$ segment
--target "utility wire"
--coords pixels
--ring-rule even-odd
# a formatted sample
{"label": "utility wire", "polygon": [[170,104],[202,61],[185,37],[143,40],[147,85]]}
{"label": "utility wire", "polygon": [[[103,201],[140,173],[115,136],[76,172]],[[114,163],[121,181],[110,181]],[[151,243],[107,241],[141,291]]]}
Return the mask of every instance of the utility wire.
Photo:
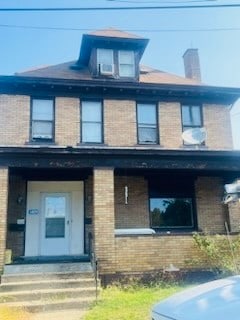
{"label": "utility wire", "polygon": [[[123,31],[134,32],[148,32],[153,33],[172,32],[207,32],[214,31],[212,32],[231,31],[240,31],[240,27],[238,28],[233,27],[231,28],[211,28],[181,29],[127,29]],[[80,28],[75,28],[55,27],[34,26],[20,25],[16,25],[0,24],[0,29],[1,27],[6,28],[12,28],[27,29],[48,30],[72,31],[93,31],[96,29]]]}
{"label": "utility wire", "polygon": [[52,11],[56,12],[69,11],[75,12],[80,11],[114,11],[119,10],[117,11],[130,10],[166,10],[199,9],[203,9],[226,8],[239,8],[240,4],[238,3],[236,4],[226,4],[204,5],[186,5],[158,6],[138,6],[116,7],[67,7],[57,8],[55,7],[49,8],[0,8],[0,12],[43,12]]}

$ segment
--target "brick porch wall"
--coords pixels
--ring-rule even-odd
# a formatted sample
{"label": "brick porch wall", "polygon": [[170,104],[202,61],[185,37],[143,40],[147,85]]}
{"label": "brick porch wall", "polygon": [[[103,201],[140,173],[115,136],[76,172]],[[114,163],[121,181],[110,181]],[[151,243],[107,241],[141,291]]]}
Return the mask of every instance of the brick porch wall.
{"label": "brick porch wall", "polygon": [[8,192],[8,183],[9,185],[8,178],[8,168],[0,168],[0,272],[2,271],[5,259],[6,239],[7,219],[7,212]]}
{"label": "brick porch wall", "polygon": [[172,264],[179,268],[187,268],[187,260],[197,257],[198,251],[195,246],[191,235],[187,235],[165,236],[154,235],[152,236],[124,236],[115,238],[116,258],[117,272],[129,273],[148,272],[164,269],[168,267]]}
{"label": "brick porch wall", "polygon": [[[21,178],[21,176],[13,175],[9,175],[9,189],[8,206],[8,210],[7,225],[16,224],[18,219],[25,219],[26,205],[26,196],[27,198],[26,189],[26,181]],[[14,231],[8,228],[7,235],[7,249],[11,249],[13,257],[18,257],[24,255],[24,231]],[[18,203],[18,196],[22,197],[22,202]]]}
{"label": "brick porch wall", "polygon": [[[115,228],[149,228],[149,215],[148,192],[148,182],[143,177],[123,176],[115,176],[115,189],[114,193],[115,209]],[[125,204],[125,188],[126,184],[128,187],[128,204]]]}
{"label": "brick porch wall", "polygon": [[222,203],[223,194],[224,190],[224,184],[222,179],[217,177],[198,177],[198,178],[195,184],[196,200],[198,225],[199,229],[205,232],[216,233],[225,233],[225,221],[228,221],[228,215],[227,206]]}
{"label": "brick porch wall", "polygon": [[99,261],[100,271],[102,273],[108,273],[115,269],[115,246],[114,242],[115,240],[114,231],[115,227],[114,210],[114,170],[111,168],[94,168],[93,181],[94,198],[93,199],[93,218],[94,244],[95,252],[96,256]]}

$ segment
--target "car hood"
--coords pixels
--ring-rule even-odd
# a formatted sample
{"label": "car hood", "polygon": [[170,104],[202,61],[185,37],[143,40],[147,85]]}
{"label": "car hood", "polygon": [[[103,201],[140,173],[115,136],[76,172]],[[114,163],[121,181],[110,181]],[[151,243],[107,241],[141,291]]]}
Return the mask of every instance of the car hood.
{"label": "car hood", "polygon": [[170,319],[183,320],[224,320],[228,319],[235,320],[239,320],[240,306],[240,276],[236,276],[210,282],[191,288],[174,295],[158,304],[153,307],[153,313],[169,317]]}

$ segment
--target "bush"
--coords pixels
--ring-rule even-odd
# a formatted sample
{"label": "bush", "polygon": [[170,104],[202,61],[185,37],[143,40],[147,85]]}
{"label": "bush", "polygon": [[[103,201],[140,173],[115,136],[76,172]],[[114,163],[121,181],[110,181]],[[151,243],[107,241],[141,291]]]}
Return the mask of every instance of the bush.
{"label": "bush", "polygon": [[229,238],[225,235],[206,235],[208,234],[201,235],[197,233],[194,233],[193,238],[195,242],[201,253],[198,259],[191,261],[192,265],[199,266],[204,264],[215,272],[223,274],[235,274],[239,273],[240,259],[240,236],[232,236]]}

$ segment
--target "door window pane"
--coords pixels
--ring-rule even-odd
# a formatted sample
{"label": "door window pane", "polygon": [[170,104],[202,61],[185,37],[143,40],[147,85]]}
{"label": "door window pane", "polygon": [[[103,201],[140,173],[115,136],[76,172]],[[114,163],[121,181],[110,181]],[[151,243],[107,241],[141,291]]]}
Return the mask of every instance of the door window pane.
{"label": "door window pane", "polygon": [[46,238],[64,238],[65,236],[65,218],[47,218],[46,221],[46,235],[45,233]]}
{"label": "door window pane", "polygon": [[193,221],[192,198],[151,198],[150,201],[151,227],[156,228],[193,228]]}
{"label": "door window pane", "polygon": [[97,101],[83,101],[82,104],[82,119],[81,123],[82,135],[82,142],[85,143],[102,143],[102,138],[103,140],[102,133],[102,106],[101,102]]}
{"label": "door window pane", "polygon": [[45,197],[45,234],[46,238],[64,238],[65,236],[65,230],[66,206],[66,198],[62,196],[47,196],[49,197]]}

